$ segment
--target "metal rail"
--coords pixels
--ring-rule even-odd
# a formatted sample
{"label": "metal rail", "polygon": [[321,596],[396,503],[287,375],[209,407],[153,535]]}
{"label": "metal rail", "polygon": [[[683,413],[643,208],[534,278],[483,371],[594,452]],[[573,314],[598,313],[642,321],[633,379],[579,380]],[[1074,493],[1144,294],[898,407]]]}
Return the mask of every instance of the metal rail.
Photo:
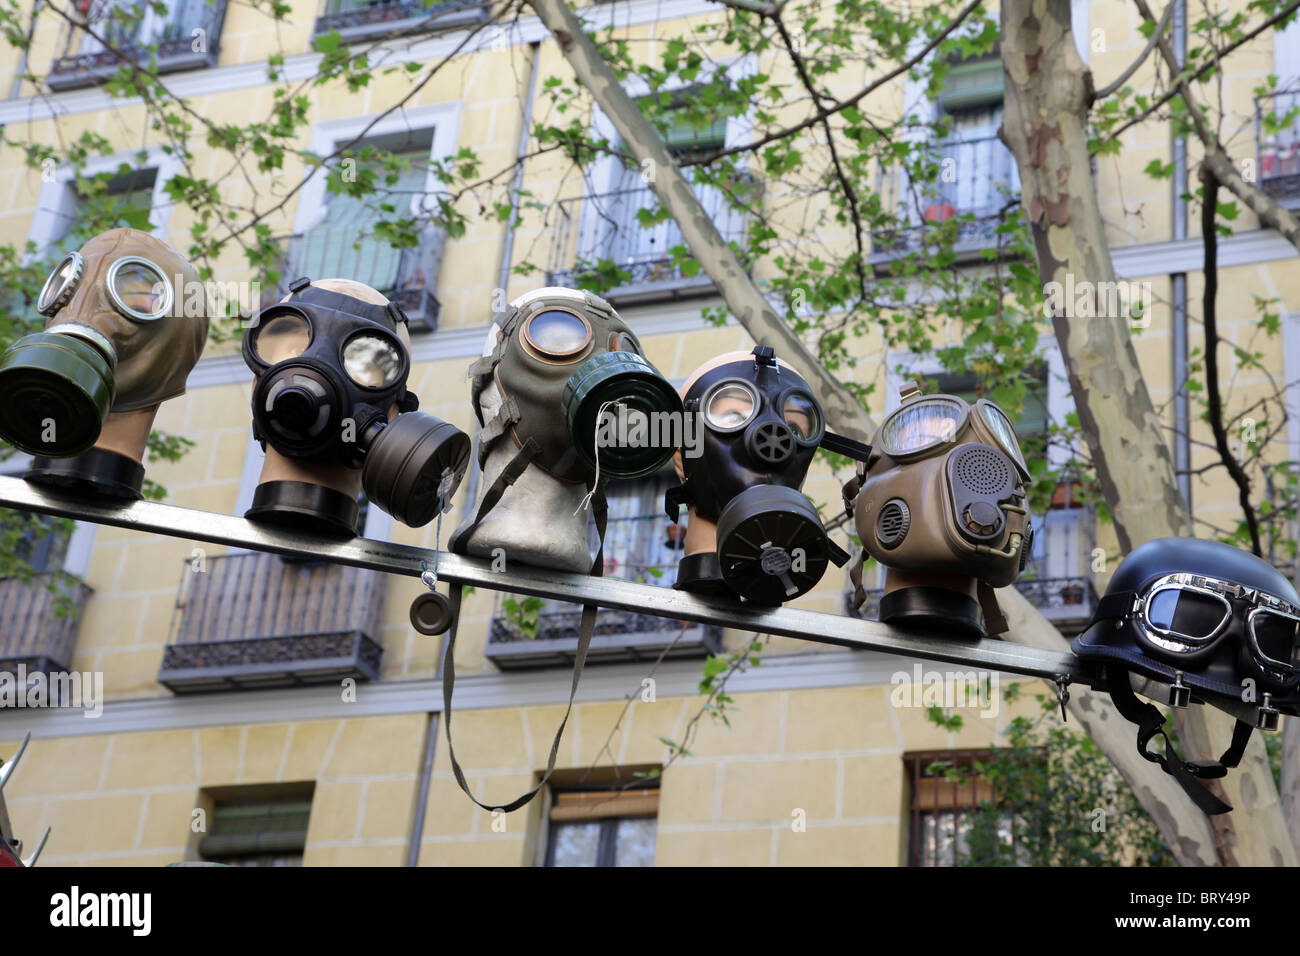
{"label": "metal rail", "polygon": [[147,501],[119,504],[49,492],[13,477],[0,477],[0,506],[182,538],[327,561],[385,572],[418,577],[438,553],[438,574],[441,580],[494,590],[504,590],[568,602],[581,603],[806,640],[817,643],[979,667],[1059,682],[1093,684],[1096,677],[1072,654],[990,639],[968,640],[915,635],[875,622],[835,614],[783,607],[762,610],[724,599],[706,599],[667,588],[511,564],[504,571],[493,571],[486,561],[413,546],[362,538],[341,541],[324,536],[255,524],[245,519]]}

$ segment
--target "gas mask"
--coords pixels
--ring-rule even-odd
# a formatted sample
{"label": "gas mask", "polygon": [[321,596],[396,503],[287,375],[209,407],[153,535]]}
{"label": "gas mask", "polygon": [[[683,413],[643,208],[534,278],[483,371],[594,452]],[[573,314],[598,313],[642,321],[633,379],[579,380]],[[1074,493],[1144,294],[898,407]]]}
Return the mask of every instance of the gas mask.
{"label": "gas mask", "polygon": [[169,245],[138,229],[116,229],[95,236],[76,252],[69,253],[52,271],[38,296],[37,309],[47,320],[45,329],[16,340],[0,359],[0,437],[36,457],[26,477],[30,481],[128,499],[139,498],[144,474],[141,459],[158,404],[184,393],[186,380],[207,342],[210,306],[196,269]]}
{"label": "gas mask", "polygon": [[823,413],[807,382],[790,368],[779,364],[771,347],[759,346],[751,352],[730,352],[708,362],[689,376],[682,390],[685,411],[703,422],[702,440],[697,448],[683,447],[674,461],[683,484],[668,490],[665,499],[668,516],[677,522],[681,504],[690,506],[684,556],[679,563],[676,588],[702,594],[733,594],[756,604],[777,605],[806,593],[819,582],[829,561],[843,567],[849,556],[830,539],[813,504],[800,491],[818,444],[828,443]]}
{"label": "gas mask", "polygon": [[268,449],[268,461],[246,518],[349,535],[357,533],[357,470],[368,501],[411,527],[420,527],[445,510],[465,473],[470,447],[468,436],[448,423],[417,410],[418,398],[406,389],[411,360],[405,317],[400,308],[371,288],[348,280],[330,279],[315,283],[303,277],[290,284],[290,296],[262,311],[243,339],[243,357],[256,377],[252,398],[253,434]]}
{"label": "gas mask", "polygon": [[[845,488],[845,500],[866,552],[887,569],[885,592],[880,605],[880,621],[976,636],[1007,629],[991,589],[1011,585],[1019,576],[1031,547],[1031,529],[1023,483],[1030,477],[1013,427],[1007,415],[993,402],[981,398],[973,405],[952,395],[922,396],[914,382],[902,389],[902,405],[879,425],[871,457]],[[855,583],[860,583],[860,569],[856,569]]]}
{"label": "gas mask", "polygon": [[[662,425],[681,420],[681,402],[674,389],[645,358],[641,347],[627,325],[604,299],[584,291],[545,287],[520,297],[494,319],[482,357],[470,369],[473,399],[480,424],[478,454],[483,473],[482,491],[474,513],[449,540],[452,551],[491,558],[504,554],[510,560],[582,573],[593,571],[593,547],[598,551],[605,518],[603,487],[607,478],[639,478],[657,471],[674,453],[677,438],[666,439]],[[589,502],[597,529],[593,539],[585,506]]]}
{"label": "gas mask", "polygon": [[[1219,778],[1239,763],[1253,727],[1276,729],[1280,713],[1300,714],[1300,662],[1296,661],[1300,634],[1300,598],[1291,582],[1261,558],[1221,542],[1190,538],[1165,538],[1147,542],[1134,549],[1118,566],[1088,628],[1071,643],[1078,658],[1101,666],[1107,691],[1123,717],[1138,725],[1138,751],[1176,777],[1205,813],[1222,813],[1231,810],[1194,780]],[[1231,748],[1217,761],[1184,762],[1162,730],[1166,718],[1153,706],[1138,700],[1128,675],[1132,673],[1153,681],[1170,705],[1181,707],[1200,702],[1220,707],[1238,717]],[[1157,733],[1165,738],[1164,754],[1146,749]]]}

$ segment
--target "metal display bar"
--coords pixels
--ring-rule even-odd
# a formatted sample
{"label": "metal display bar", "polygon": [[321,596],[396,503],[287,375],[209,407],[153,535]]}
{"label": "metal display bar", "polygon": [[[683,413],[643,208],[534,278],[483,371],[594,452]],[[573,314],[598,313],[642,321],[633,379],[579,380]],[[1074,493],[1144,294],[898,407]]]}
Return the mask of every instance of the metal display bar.
{"label": "metal display bar", "polygon": [[343,564],[389,573],[418,576],[437,559],[439,581],[538,596],[554,600],[634,611],[656,616],[790,637],[819,643],[971,666],[1065,683],[1093,683],[1094,677],[1073,654],[991,639],[973,640],[918,636],[881,624],[847,616],[785,607],[755,608],[727,599],[708,599],[667,588],[508,563],[505,571],[492,571],[489,562],[419,547],[358,537],[346,540],[253,523],[242,518],[146,501],[119,504],[51,492],[12,477],[0,477],[0,506],[182,538]]}

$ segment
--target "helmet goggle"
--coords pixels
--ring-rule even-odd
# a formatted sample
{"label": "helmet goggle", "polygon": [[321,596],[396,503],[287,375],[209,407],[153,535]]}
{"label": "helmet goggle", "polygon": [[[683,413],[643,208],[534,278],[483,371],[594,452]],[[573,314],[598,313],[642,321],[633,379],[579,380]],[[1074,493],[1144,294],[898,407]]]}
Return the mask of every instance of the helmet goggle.
{"label": "helmet goggle", "polygon": [[1300,608],[1257,589],[1246,588],[1238,584],[1197,574],[1175,573],[1159,578],[1135,597],[1133,609],[1139,629],[1153,645],[1174,654],[1188,654],[1200,650],[1222,638],[1232,620],[1235,607],[1245,610],[1247,644],[1251,655],[1261,667],[1289,675],[1300,673],[1300,666],[1293,660],[1300,629]]}
{"label": "helmet goggle", "polygon": [[[347,339],[340,351],[340,366],[352,381],[363,388],[385,389],[400,379],[406,368],[405,354],[398,341],[391,335],[376,329],[356,332]],[[273,311],[261,317],[253,333],[251,349],[257,359],[269,366],[304,355],[313,340],[312,322],[305,312],[287,308]]]}

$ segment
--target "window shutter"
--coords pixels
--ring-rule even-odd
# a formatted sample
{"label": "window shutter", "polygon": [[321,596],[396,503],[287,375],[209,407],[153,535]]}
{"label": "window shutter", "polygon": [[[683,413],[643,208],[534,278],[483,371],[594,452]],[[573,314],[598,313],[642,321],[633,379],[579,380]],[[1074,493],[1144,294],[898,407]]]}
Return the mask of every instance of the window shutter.
{"label": "window shutter", "polygon": [[949,69],[946,80],[946,86],[939,96],[939,104],[947,112],[1000,103],[1004,97],[1004,77],[1001,59],[982,59],[973,61],[954,64]]}

